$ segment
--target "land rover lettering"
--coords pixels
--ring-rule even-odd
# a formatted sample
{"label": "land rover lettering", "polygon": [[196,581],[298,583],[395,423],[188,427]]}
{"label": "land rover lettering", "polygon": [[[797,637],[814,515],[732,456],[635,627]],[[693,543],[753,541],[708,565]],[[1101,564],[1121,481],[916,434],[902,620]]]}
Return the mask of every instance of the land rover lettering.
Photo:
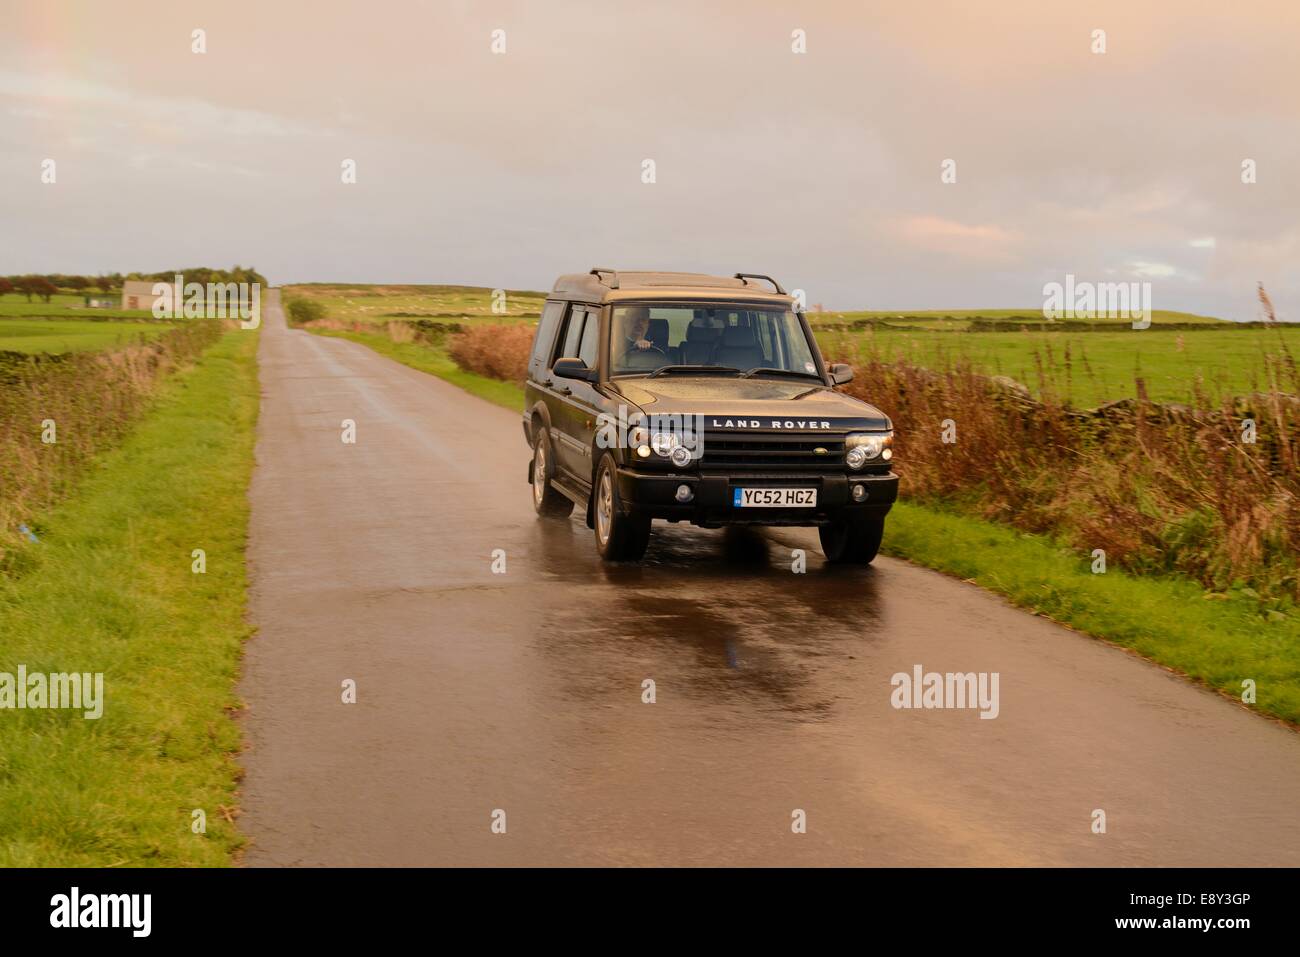
{"label": "land rover lettering", "polygon": [[759,420],[736,420],[730,419],[720,420],[716,417],[712,421],[712,427],[717,428],[758,429],[763,428],[793,430],[829,430],[832,422],[826,421],[794,420],[771,420],[766,423]]}

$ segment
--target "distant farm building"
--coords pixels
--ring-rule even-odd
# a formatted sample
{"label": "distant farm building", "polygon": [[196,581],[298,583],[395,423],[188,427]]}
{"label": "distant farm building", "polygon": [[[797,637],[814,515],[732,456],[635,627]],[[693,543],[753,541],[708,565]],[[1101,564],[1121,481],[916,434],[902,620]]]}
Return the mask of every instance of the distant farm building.
{"label": "distant farm building", "polygon": [[155,302],[159,297],[153,293],[154,281],[124,281],[120,308],[134,310],[152,310]]}

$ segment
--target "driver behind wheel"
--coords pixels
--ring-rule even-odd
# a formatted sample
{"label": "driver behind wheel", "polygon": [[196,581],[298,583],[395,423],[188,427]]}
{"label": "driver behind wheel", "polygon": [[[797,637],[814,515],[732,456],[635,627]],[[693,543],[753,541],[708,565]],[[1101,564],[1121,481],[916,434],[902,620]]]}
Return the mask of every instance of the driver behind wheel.
{"label": "driver behind wheel", "polygon": [[654,344],[647,338],[650,321],[649,307],[629,307],[624,315],[626,344],[624,352],[643,351],[654,348]]}

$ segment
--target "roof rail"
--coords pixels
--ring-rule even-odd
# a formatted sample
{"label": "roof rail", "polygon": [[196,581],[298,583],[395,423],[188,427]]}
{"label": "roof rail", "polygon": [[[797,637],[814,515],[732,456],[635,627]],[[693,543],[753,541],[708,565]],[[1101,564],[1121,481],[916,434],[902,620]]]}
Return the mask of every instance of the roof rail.
{"label": "roof rail", "polygon": [[603,274],[610,274],[613,279],[606,284],[612,289],[619,289],[619,279],[617,270],[603,267],[593,267],[588,273],[596,276],[600,279],[603,279]]}
{"label": "roof rail", "polygon": [[758,274],[738,272],[734,274],[734,278],[742,280],[747,285],[747,279],[761,279],[771,284],[779,295],[786,295],[786,291],[782,287],[776,280],[769,276],[762,274]]}

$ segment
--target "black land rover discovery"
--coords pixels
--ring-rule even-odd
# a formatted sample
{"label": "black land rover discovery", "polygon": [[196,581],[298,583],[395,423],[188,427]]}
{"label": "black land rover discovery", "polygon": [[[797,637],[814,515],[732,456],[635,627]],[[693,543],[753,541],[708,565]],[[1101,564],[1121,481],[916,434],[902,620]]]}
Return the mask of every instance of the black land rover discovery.
{"label": "black land rover discovery", "polygon": [[897,476],[890,471],[892,423],[879,409],[832,390],[853,378],[848,365],[825,366],[805,318],[778,283],[766,276],[739,273],[732,278],[680,273],[623,272],[600,268],[560,277],[544,306],[529,363],[523,429],[533,454],[528,473],[535,509],[542,516],[563,517],[582,506],[603,559],[638,560],[646,550],[653,518],[712,528],[735,524],[818,527],[823,550],[831,562],[870,563],[880,546],[885,518],[897,496]]}

